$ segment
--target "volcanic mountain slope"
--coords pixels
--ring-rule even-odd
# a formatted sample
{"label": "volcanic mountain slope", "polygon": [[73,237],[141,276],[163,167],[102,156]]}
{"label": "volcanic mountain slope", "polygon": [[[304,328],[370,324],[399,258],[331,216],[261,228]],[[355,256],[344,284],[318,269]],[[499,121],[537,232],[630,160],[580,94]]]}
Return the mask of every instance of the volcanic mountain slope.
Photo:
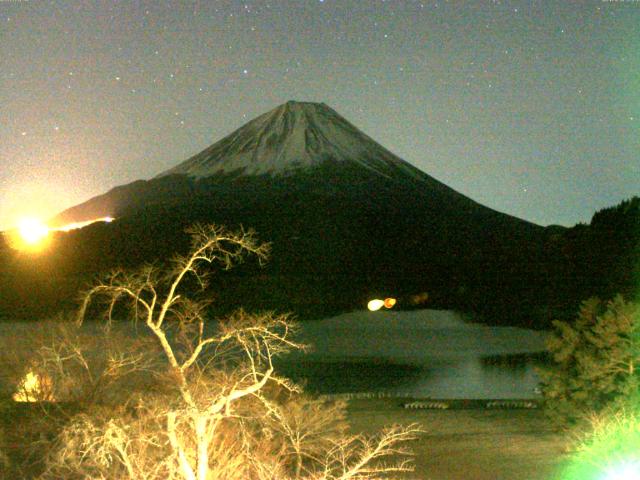
{"label": "volcanic mountain slope", "polygon": [[230,297],[262,307],[303,309],[309,307],[341,310],[358,307],[371,295],[405,295],[425,291],[429,293],[430,305],[477,309],[500,303],[511,308],[513,299],[533,303],[531,291],[543,283],[545,229],[479,205],[389,152],[324,104],[288,102],[256,118],[197,155],[149,180],[121,186],[61,213],[54,221],[60,224],[113,215],[118,220],[107,226],[96,226],[67,236],[68,252],[75,266],[67,269],[70,275],[122,263],[128,265],[165,257],[186,247],[182,229],[195,221],[256,228],[261,239],[273,242],[273,254],[267,269],[257,274],[243,273],[242,287]]}
{"label": "volcanic mountain slope", "polygon": [[383,176],[397,178],[406,175],[423,178],[423,174],[382,147],[360,131],[329,107],[324,104],[289,102],[260,116],[197,155],[160,175],[183,174],[191,177],[202,178],[222,173],[234,173],[242,175],[292,175],[302,170],[316,167],[327,161],[353,164]]}
{"label": "volcanic mountain slope", "polygon": [[[99,212],[109,212],[109,215],[118,216],[149,203],[175,203],[176,198],[206,191],[214,184],[217,189],[222,184],[242,185],[256,181],[263,184],[295,186],[294,176],[303,182],[305,189],[335,193],[338,189],[368,182],[373,178],[398,182],[405,187],[420,186],[432,193],[445,194],[474,208],[478,205],[399,158],[371,139],[325,104],[290,101],[258,117],[198,154],[148,181],[138,181],[125,186],[115,188],[109,192],[63,212],[54,219],[55,223],[68,223],[98,218]],[[311,186],[308,181],[314,179]]]}

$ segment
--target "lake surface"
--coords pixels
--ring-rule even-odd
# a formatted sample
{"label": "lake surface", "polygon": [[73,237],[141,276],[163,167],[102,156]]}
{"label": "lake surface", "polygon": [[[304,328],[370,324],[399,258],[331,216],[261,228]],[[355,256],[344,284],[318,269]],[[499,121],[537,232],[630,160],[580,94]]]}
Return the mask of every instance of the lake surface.
{"label": "lake surface", "polygon": [[301,335],[302,341],[313,346],[313,352],[292,355],[280,363],[281,371],[298,380],[306,381],[306,389],[320,393],[377,392],[427,398],[450,398],[469,399],[538,398],[537,390],[539,379],[535,371],[545,349],[546,333],[514,327],[491,327],[467,322],[457,313],[450,311],[422,310],[407,312],[398,311],[354,312],[323,320],[303,323]]}
{"label": "lake surface", "polygon": [[[545,348],[544,344],[547,333],[513,327],[491,327],[467,322],[458,314],[451,311],[422,310],[406,312],[398,311],[353,312],[322,320],[302,323],[299,340],[313,347],[310,353],[296,353],[277,361],[279,373],[305,383],[308,391],[319,393],[380,392],[422,398],[491,399],[512,398],[530,399],[540,397],[535,391],[539,381],[535,369]],[[0,323],[0,336],[9,336],[19,342],[33,334],[38,323]],[[83,328],[97,330],[99,324],[86,324]]]}

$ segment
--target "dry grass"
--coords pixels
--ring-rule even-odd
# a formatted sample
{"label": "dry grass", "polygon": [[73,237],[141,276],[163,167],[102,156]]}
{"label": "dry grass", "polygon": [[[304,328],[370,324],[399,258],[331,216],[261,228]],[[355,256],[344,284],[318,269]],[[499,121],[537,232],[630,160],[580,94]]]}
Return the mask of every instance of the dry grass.
{"label": "dry grass", "polygon": [[551,430],[541,410],[411,410],[402,408],[401,401],[389,399],[350,400],[348,411],[348,419],[353,432],[371,433],[390,423],[417,423],[426,433],[410,445],[415,455],[416,468],[414,478],[424,480],[548,480],[554,478],[566,456],[563,452],[566,442],[563,436]]}

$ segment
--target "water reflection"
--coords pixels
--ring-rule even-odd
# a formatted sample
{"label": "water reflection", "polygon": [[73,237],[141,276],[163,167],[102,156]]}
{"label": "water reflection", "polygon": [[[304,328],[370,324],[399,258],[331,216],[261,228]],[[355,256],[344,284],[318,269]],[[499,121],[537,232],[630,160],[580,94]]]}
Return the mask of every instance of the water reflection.
{"label": "water reflection", "polygon": [[465,322],[456,312],[423,310],[411,312],[355,312],[316,322],[305,323],[302,328],[302,339],[316,348],[311,354],[294,354],[281,364],[282,372],[298,380],[305,379],[309,390],[324,393],[337,393],[363,391],[384,392],[420,397],[443,398],[537,398],[538,377],[534,367],[544,361],[544,349],[545,333],[512,327],[491,327]]}
{"label": "water reflection", "polygon": [[300,360],[293,362],[278,362],[276,367],[280,374],[292,379],[298,383],[302,383],[306,392],[323,394],[332,393],[396,391],[416,383],[427,374],[423,368],[415,365],[397,365],[385,362],[349,361],[327,361]]}

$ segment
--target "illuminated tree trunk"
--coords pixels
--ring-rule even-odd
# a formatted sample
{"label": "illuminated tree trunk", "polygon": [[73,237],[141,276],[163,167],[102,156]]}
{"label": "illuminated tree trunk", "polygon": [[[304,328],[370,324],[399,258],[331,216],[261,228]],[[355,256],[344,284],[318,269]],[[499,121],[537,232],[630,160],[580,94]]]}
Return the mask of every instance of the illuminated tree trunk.
{"label": "illuminated tree trunk", "polygon": [[187,480],[197,480],[196,476],[181,445],[180,444],[177,436],[176,427],[176,412],[170,412],[167,416],[167,432],[170,443],[171,446],[178,459],[179,465],[184,478]]}
{"label": "illuminated tree trunk", "polygon": [[209,471],[208,446],[209,442],[206,433],[207,420],[205,416],[197,415],[194,421],[197,444],[197,462],[198,480],[206,480]]}

